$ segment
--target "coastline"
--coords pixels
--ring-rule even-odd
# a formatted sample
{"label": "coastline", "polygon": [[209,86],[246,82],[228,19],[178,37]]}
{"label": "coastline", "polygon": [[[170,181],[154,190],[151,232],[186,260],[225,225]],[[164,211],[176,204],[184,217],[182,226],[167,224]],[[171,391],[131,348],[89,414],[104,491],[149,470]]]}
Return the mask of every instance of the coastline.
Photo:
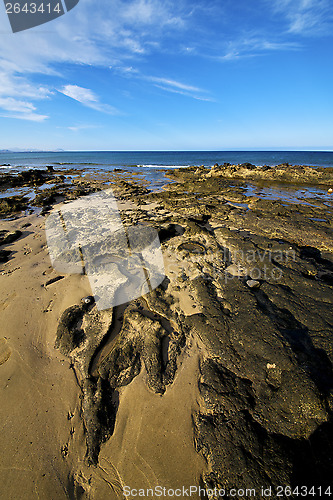
{"label": "coastline", "polygon": [[[19,194],[12,202],[6,196],[0,200],[4,217],[1,221],[2,240],[1,285],[1,377],[5,438],[1,453],[5,468],[2,481],[7,498],[17,498],[17,476],[25,474],[26,491],[46,497],[55,491],[58,498],[122,498],[122,487],[133,477],[133,487],[176,486],[196,484],[211,488],[256,488],[290,484],[326,484],[331,477],[332,394],[332,324],[333,244],[332,231],[333,195],[328,193],[333,184],[333,169],[284,168],[266,169],[231,165],[226,167],[174,169],[164,172],[171,181],[160,191],[149,191],[149,184],[132,173],[120,172],[87,173],[57,169],[27,175],[15,189],[42,187],[32,201]],[[119,205],[122,222],[127,227],[144,222],[159,232],[167,279],[161,287],[127,305],[118,334],[92,377],[89,368],[93,355],[115,326],[113,310],[98,312],[93,304],[86,309],[81,306],[81,298],[92,295],[86,275],[65,274],[61,279],[49,262],[43,222],[53,207],[111,187]],[[59,325],[64,324],[64,313],[74,306],[81,307],[78,318],[86,335],[83,345],[71,348],[59,338]],[[287,192],[284,202],[274,198],[265,188]],[[90,339],[89,332],[98,325],[98,336]],[[5,189],[12,188],[12,178],[7,177]],[[31,472],[37,461],[40,474]],[[291,192],[305,190],[294,198]],[[53,348],[58,333],[58,349]],[[67,328],[73,334],[76,325]]]}

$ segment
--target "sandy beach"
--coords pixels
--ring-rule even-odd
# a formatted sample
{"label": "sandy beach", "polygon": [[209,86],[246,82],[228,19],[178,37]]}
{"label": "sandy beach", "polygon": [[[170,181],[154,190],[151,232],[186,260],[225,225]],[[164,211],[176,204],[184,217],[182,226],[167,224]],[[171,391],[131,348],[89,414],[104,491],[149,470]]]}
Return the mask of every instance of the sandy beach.
{"label": "sandy beach", "polygon": [[[15,188],[14,196],[0,198],[0,417],[2,423],[0,457],[0,497],[8,499],[124,499],[124,487],[146,491],[160,486],[173,490],[192,487],[225,490],[226,499],[233,488],[274,488],[284,485],[328,486],[332,478],[333,300],[333,240],[332,235],[333,169],[283,166],[264,169],[247,164],[169,170],[163,173],[170,182],[163,190],[150,191],[149,184],[126,172],[88,174],[60,169],[27,173],[18,183],[8,174],[1,174],[1,192]],[[161,244],[165,276],[160,285],[122,305],[100,310],[87,274],[63,273],[53,267],[44,228],[49,215],[78,199],[93,196],[111,188],[125,229],[138,226],[154,228]],[[38,191],[32,202],[19,190],[27,187]],[[191,498],[201,498],[195,491]]]}

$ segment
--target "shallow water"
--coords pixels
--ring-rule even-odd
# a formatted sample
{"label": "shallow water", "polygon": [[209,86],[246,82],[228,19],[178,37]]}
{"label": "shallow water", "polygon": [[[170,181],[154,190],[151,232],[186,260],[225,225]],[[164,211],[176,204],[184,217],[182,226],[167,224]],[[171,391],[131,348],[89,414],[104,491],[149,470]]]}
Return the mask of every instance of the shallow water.
{"label": "shallow water", "polygon": [[264,199],[273,201],[276,200],[285,201],[290,203],[311,204],[305,200],[317,198],[324,202],[326,200],[333,201],[333,195],[326,192],[328,191],[314,187],[305,187],[293,189],[290,185],[286,186],[272,187],[261,187],[251,184],[249,184],[244,190],[244,194],[249,197],[254,196]]}
{"label": "shallow water", "polygon": [[33,200],[35,198],[35,194],[34,189],[30,188],[12,188],[0,193],[0,199],[7,198],[5,197],[20,196],[24,196],[28,198],[29,200]]}

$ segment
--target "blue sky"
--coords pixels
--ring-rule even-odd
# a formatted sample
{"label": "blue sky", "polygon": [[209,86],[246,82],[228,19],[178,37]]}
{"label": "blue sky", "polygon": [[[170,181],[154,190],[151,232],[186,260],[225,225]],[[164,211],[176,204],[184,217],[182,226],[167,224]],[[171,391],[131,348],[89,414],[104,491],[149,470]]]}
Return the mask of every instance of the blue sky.
{"label": "blue sky", "polygon": [[67,14],[42,26],[15,34],[11,33],[4,6],[0,4],[0,149],[19,148],[81,150],[144,150],[333,149],[333,5],[331,0],[212,0],[200,1],[178,0],[80,0],[79,4]]}

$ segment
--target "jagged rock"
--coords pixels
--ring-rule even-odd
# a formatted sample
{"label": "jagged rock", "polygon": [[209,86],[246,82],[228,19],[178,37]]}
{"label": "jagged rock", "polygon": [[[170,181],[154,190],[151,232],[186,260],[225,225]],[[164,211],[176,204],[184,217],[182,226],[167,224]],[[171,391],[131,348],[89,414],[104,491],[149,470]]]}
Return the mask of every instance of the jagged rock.
{"label": "jagged rock", "polygon": [[79,320],[83,318],[83,315],[86,309],[86,304],[81,304],[72,306],[65,311],[62,316],[58,325],[55,344],[55,348],[57,348],[64,354],[69,354],[82,343],[85,337],[84,332],[81,328],[77,327]]}
{"label": "jagged rock", "polygon": [[[217,174],[200,181],[195,168],[174,170],[169,175],[178,181],[163,192],[151,193],[128,183],[118,183],[118,194],[125,197],[136,193],[138,202],[155,201],[164,212],[147,216],[141,208],[126,214],[126,225],[146,220],[159,229],[164,252],[166,278],[162,285],[142,298],[124,305],[123,316],[116,331],[117,310],[96,313],[94,304],[75,306],[59,324],[58,345],[69,354],[79,377],[83,394],[82,407],[87,437],[88,459],[96,464],[101,443],[112,433],[116,411],[115,396],[118,388],[128,384],[145,369],[148,388],[162,396],[176,376],[184,346],[190,344],[199,346],[199,409],[192,412],[196,450],[206,458],[208,471],[201,479],[208,488],[257,488],[287,484],[327,485],[332,478],[333,430],[333,373],[332,262],[333,242],[329,224],[312,221],[327,213],[328,207],[317,197],[307,204],[294,204],[244,195],[247,186],[242,179],[296,179],[300,184],[311,179],[315,183],[327,183],[333,173],[329,169],[313,169],[283,166],[258,168],[251,165],[233,166],[214,167]],[[249,204],[247,210],[236,206],[237,202]]]}
{"label": "jagged rock", "polygon": [[16,230],[14,231],[0,231],[0,245],[6,245],[11,243],[15,241],[22,236],[22,232],[20,230]]}
{"label": "jagged rock", "polygon": [[7,197],[1,198],[0,203],[0,214],[4,214],[5,215],[22,211],[28,207],[28,200],[26,197],[22,196],[14,196],[10,197]]}

